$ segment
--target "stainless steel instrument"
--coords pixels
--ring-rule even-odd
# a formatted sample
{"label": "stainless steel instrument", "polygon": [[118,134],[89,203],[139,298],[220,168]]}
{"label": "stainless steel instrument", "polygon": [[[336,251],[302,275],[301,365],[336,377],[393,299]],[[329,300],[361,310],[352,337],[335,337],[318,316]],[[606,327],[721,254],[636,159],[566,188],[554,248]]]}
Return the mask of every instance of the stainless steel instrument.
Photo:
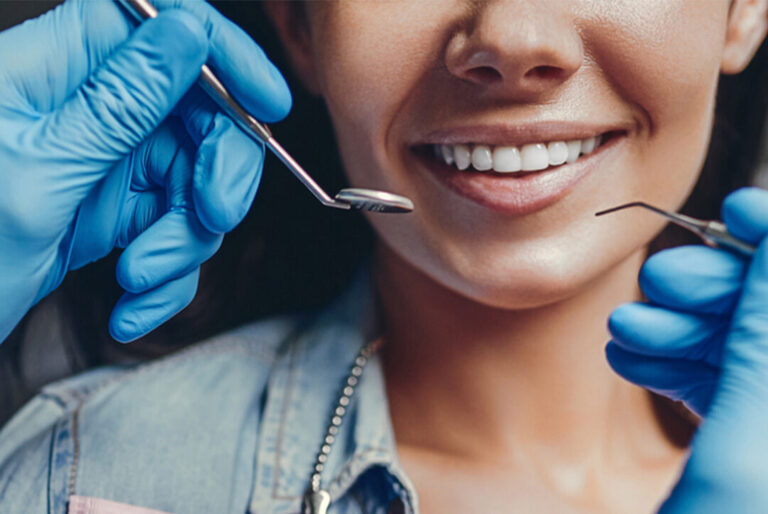
{"label": "stainless steel instrument", "polygon": [[751,257],[756,250],[754,246],[735,237],[728,232],[725,224],[716,220],[702,220],[681,214],[667,211],[643,202],[632,202],[598,212],[594,215],[599,216],[632,207],[642,207],[662,215],[671,222],[688,230],[698,235],[708,246],[727,249],[744,256]]}

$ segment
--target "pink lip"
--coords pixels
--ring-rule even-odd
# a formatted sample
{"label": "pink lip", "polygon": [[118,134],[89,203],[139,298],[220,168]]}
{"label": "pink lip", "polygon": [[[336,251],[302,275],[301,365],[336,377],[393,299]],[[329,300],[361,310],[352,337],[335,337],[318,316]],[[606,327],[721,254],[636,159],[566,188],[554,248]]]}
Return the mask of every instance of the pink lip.
{"label": "pink lip", "polygon": [[412,145],[431,144],[452,144],[467,143],[497,145],[514,145],[518,146],[529,143],[547,143],[553,141],[567,141],[587,138],[608,132],[619,131],[630,132],[631,126],[625,123],[605,124],[607,123],[561,122],[552,121],[523,124],[501,125],[469,125],[438,130],[429,133],[415,141]]}
{"label": "pink lip", "polygon": [[[512,216],[522,216],[539,211],[555,203],[568,194],[584,177],[597,168],[606,157],[614,153],[626,139],[627,132],[621,132],[610,138],[591,154],[583,155],[575,162],[545,169],[540,171],[517,174],[504,174],[492,172],[462,171],[431,156],[428,151],[417,151],[426,147],[414,148],[412,154],[430,171],[429,175],[452,191],[478,204],[500,213]],[[477,141],[477,139],[464,139],[463,141]]]}

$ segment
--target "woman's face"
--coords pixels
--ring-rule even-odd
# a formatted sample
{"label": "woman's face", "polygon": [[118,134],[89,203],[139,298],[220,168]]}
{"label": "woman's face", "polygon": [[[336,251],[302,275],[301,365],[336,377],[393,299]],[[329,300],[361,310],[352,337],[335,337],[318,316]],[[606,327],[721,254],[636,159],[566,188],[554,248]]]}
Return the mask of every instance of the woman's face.
{"label": "woman's face", "polygon": [[[681,206],[695,183],[707,149],[712,122],[716,86],[727,51],[729,0],[515,0],[505,1],[439,0],[309,2],[309,53],[316,90],[327,102],[351,186],[389,190],[412,198],[416,208],[408,215],[367,215],[390,255],[402,260],[447,287],[477,301],[503,308],[533,307],[567,298],[646,245],[665,222],[643,211],[627,211],[596,219],[594,212],[636,199],[674,210]],[[501,170],[527,169],[526,173],[479,171],[489,165]],[[589,154],[589,140],[596,137],[603,141]]]}

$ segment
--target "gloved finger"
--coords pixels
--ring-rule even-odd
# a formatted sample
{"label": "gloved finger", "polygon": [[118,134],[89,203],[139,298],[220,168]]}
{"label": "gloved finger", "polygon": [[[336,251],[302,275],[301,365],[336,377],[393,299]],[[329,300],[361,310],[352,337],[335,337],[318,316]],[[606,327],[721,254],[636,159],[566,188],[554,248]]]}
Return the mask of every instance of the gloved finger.
{"label": "gloved finger", "polygon": [[179,278],[166,282],[154,289],[138,294],[126,293],[119,299],[112,312],[109,323],[109,332],[114,339],[121,342],[130,342],[148,333],[172,317],[188,305],[194,297],[196,292],[199,278],[199,268]]}
{"label": "gloved finger", "polygon": [[264,155],[264,146],[254,142],[240,130],[229,118],[222,114],[217,114],[210,132],[199,146],[195,163],[192,195],[196,213],[202,224],[210,231],[216,233],[224,233],[233,229],[246,215],[256,194],[262,174]]}
{"label": "gloved finger", "polygon": [[754,187],[738,189],[727,196],[723,203],[722,210],[722,217],[730,233],[736,237],[757,245],[768,233],[768,191]]}
{"label": "gloved finger", "polygon": [[39,17],[0,33],[0,73],[9,79],[9,83],[15,84],[30,107],[40,113],[52,112],[61,106],[74,92],[106,59],[119,46],[129,38],[133,26],[115,1],[70,0]]}
{"label": "gloved finger", "polygon": [[135,293],[141,293],[191,272],[216,252],[221,244],[223,236],[209,232],[202,226],[194,213],[188,209],[181,208],[172,210],[138,236],[124,251],[118,261],[116,273],[118,282],[125,290]]}
{"label": "gloved finger", "polygon": [[[195,150],[194,146],[181,121],[177,117],[169,116],[130,156],[132,169],[131,190],[136,191],[148,191],[166,187],[170,170],[175,169],[177,173],[186,175],[187,191],[191,191],[191,181]],[[169,194],[169,198],[175,196]],[[169,206],[173,203],[169,201]]]}
{"label": "gloved finger", "polygon": [[656,304],[687,312],[726,314],[732,311],[741,292],[741,287],[749,263],[741,257],[724,250],[710,248],[703,245],[690,245],[663,250],[649,257],[641,269],[639,277],[640,286],[648,299]]}
{"label": "gloved finger", "polygon": [[210,42],[210,55],[208,63],[232,94],[250,114],[262,121],[269,122],[278,121],[287,115],[290,110],[292,102],[290,91],[284,78],[260,47],[238,26],[226,18],[208,3],[192,0],[157,0],[156,5],[161,9],[182,8],[194,14],[201,22],[205,28]]}
{"label": "gloved finger", "polygon": [[178,118],[169,117],[155,132],[150,139],[137,150],[133,157],[133,178],[131,186],[132,190],[146,191],[156,189],[164,189],[167,210],[192,208],[192,186],[195,152],[194,146],[182,123]]}
{"label": "gloved finger", "polygon": [[199,145],[195,166],[193,197],[195,209],[200,220],[207,229],[216,233],[224,233],[233,229],[246,215],[256,194],[262,173],[264,156],[264,145],[253,140],[242,132],[230,119],[220,112],[212,100],[198,90],[191,90],[180,103],[178,110],[192,139]]}
{"label": "gloved finger", "polygon": [[720,374],[719,368],[700,361],[695,361],[679,358],[667,358],[642,355],[624,349],[613,342],[609,342],[605,349],[607,359],[614,371],[630,382],[677,401],[682,401],[701,417],[707,412]]}
{"label": "gloved finger", "polygon": [[211,130],[214,122],[214,118],[219,111],[218,107],[212,99],[198,87],[193,87],[187,92],[174,109],[173,114],[179,117],[182,121],[189,135],[192,139],[197,147]]}
{"label": "gloved finger", "polygon": [[[42,156],[71,163],[67,185],[72,191],[72,196],[85,195],[92,185],[103,177],[108,165],[121,159],[134,149],[156,128],[195,80],[200,66],[207,57],[207,41],[204,31],[194,16],[181,10],[162,12],[158,17],[143,24],[125,44],[121,46],[61,108],[43,118],[36,128]],[[62,170],[52,167],[57,172],[60,183]]]}
{"label": "gloved finger", "polygon": [[187,134],[179,120],[171,118],[163,122],[160,127],[133,152],[114,167],[105,178],[96,184],[82,203],[78,212],[77,227],[74,233],[69,269],[76,269],[106,255],[116,246],[123,248],[167,211],[171,205],[168,201],[184,195],[176,192],[181,186],[163,189],[170,169],[181,168],[174,173],[186,175],[180,179],[186,183],[187,196],[191,205],[191,180],[194,150]]}
{"label": "gloved finger", "polygon": [[631,303],[622,305],[615,309],[609,317],[608,327],[615,343],[626,350],[645,355],[669,358],[682,358],[705,361],[713,365],[718,365],[721,359],[722,343],[728,328],[728,319],[712,316],[690,314],[641,303]]}
{"label": "gloved finger", "polygon": [[[51,112],[60,107],[74,92],[129,36],[135,23],[132,17],[114,1],[71,0],[38,18],[0,33],[0,73],[11,78],[33,108],[42,113]],[[275,121],[285,116],[291,107],[291,96],[283,77],[258,46],[238,27],[205,2],[194,0],[159,0],[153,3],[160,9],[184,9],[198,18],[211,42],[211,63],[234,96],[256,117],[267,122]],[[26,51],[18,53],[19,40]]]}
{"label": "gloved finger", "polygon": [[115,246],[121,248],[125,248],[137,237],[163,216],[166,212],[166,196],[164,191],[160,190],[152,190],[133,194],[128,199],[125,209],[125,215],[121,217],[121,224],[118,231],[118,236]]}

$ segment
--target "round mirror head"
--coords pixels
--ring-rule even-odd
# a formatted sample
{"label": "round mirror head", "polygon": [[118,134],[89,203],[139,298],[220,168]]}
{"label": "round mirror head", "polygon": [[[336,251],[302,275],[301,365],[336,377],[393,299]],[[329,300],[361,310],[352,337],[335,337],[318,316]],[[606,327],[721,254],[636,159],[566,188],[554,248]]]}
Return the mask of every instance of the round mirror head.
{"label": "round mirror head", "polygon": [[382,191],[356,188],[343,189],[335,196],[335,200],[341,202],[349,204],[352,208],[374,212],[393,213],[405,213],[413,211],[413,204],[411,200],[403,196]]}

